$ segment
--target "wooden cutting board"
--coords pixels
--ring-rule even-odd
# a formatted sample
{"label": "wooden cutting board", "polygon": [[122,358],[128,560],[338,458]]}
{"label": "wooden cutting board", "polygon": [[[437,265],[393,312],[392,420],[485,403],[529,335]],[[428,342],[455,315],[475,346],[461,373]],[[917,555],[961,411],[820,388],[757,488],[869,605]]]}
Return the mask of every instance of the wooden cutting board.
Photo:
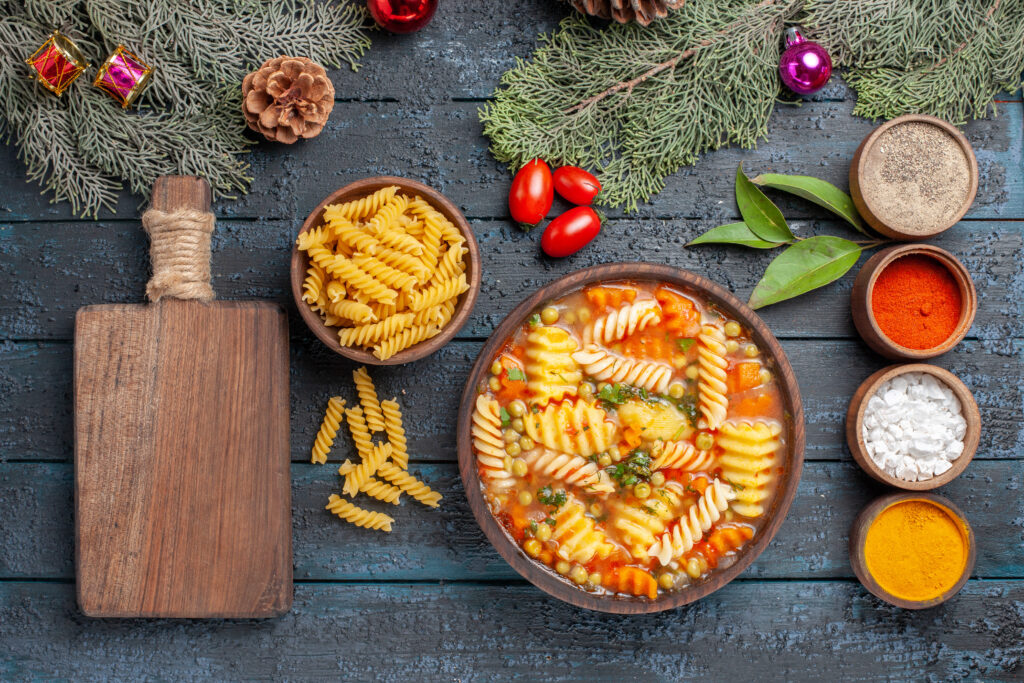
{"label": "wooden cutting board", "polygon": [[[205,302],[164,299],[156,303],[86,306],[76,317],[74,366],[77,588],[79,604],[85,615],[100,617],[272,617],[288,611],[292,600],[292,567],[289,436],[288,331],[285,311],[272,302]],[[181,207],[209,211],[210,187],[197,177],[158,178],[151,200],[155,209],[171,212]]]}

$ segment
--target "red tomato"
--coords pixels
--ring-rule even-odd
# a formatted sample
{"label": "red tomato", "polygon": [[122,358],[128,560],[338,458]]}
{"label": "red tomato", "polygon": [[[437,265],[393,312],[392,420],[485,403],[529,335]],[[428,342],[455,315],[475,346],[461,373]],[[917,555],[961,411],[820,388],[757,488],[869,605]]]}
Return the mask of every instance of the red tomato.
{"label": "red tomato", "polygon": [[542,159],[534,159],[522,167],[514,177],[509,194],[509,206],[512,218],[526,230],[535,226],[546,216],[553,202],[552,174],[548,165]]}
{"label": "red tomato", "polygon": [[573,166],[563,166],[554,171],[553,178],[555,191],[567,200],[578,205],[590,205],[594,198],[601,190],[601,184],[595,176],[581,168]]}
{"label": "red tomato", "polygon": [[551,257],[565,257],[578,251],[596,237],[601,227],[601,220],[597,213],[589,206],[579,206],[570,209],[553,220],[546,229],[542,237],[541,244],[543,251]]}

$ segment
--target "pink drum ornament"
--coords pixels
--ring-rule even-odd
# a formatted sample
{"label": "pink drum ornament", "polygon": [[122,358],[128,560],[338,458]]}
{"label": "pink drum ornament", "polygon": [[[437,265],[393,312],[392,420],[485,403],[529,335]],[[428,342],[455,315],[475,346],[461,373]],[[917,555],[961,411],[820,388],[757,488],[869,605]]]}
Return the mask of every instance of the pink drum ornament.
{"label": "pink drum ornament", "polygon": [[139,57],[126,49],[124,45],[119,45],[110,55],[100,68],[93,85],[107,92],[121,103],[123,108],[129,107],[138,97],[148,84],[153,72],[153,68],[144,63]]}
{"label": "pink drum ornament", "polygon": [[779,70],[783,83],[792,91],[801,95],[808,95],[818,91],[827,83],[831,75],[832,63],[828,52],[819,44],[805,39],[797,27],[790,27],[785,30],[785,49],[780,58]]}

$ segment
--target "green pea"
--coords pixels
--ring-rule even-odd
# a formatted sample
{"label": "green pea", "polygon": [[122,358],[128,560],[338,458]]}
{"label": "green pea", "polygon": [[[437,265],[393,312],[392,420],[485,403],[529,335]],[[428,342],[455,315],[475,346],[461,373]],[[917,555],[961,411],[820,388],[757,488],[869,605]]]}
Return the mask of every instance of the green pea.
{"label": "green pea", "polygon": [[525,428],[524,422],[522,418],[515,418],[511,421],[510,426],[517,432],[522,433]]}
{"label": "green pea", "polygon": [[[515,476],[522,477],[526,475],[528,470],[526,462],[520,458],[516,458],[513,462],[512,468],[512,472]],[[521,450],[518,444],[510,444],[506,449],[506,453],[514,446],[516,449],[516,453],[509,453],[512,455],[517,455]]]}
{"label": "green pea", "polygon": [[523,435],[518,442],[524,452],[532,449],[535,447],[535,443],[532,438],[526,435]]}
{"label": "green pea", "polygon": [[594,386],[588,382],[584,382],[579,386],[578,390],[578,394],[581,398],[585,400],[589,400],[593,397],[594,391]]}
{"label": "green pea", "polygon": [[[512,442],[507,445],[505,449],[506,453],[511,456],[518,456],[521,452],[521,448],[517,442]],[[513,462],[512,470],[514,474],[516,470],[516,462]]]}
{"label": "green pea", "polygon": [[756,345],[751,343],[752,344],[747,344],[744,348],[744,355],[749,358],[753,358],[759,355],[759,350]]}
{"label": "green pea", "polygon": [[544,308],[541,312],[541,319],[544,324],[549,325],[553,324],[559,320],[559,313],[557,309],[549,306]]}
{"label": "green pea", "polygon": [[725,334],[730,337],[734,337],[739,336],[742,332],[742,327],[738,322],[734,321],[730,321],[725,324],[724,329]]}
{"label": "green pea", "polygon": [[633,492],[636,497],[640,499],[645,499],[649,497],[651,493],[651,489],[649,484],[643,482],[637,483],[634,487]]}
{"label": "green pea", "polygon": [[536,531],[535,535],[538,540],[542,541],[546,541],[550,539],[552,535],[552,530],[551,526],[545,523],[540,523]]}
{"label": "green pea", "polygon": [[490,370],[491,374],[497,376],[501,374],[503,368],[499,361],[495,360],[492,364]]}
{"label": "green pea", "polygon": [[665,475],[661,472],[656,472],[651,476],[650,483],[655,486],[661,486],[665,483],[666,479]]}
{"label": "green pea", "polygon": [[682,398],[685,393],[685,386],[679,382],[675,382],[670,385],[668,389],[668,395],[672,398],[678,399]]}
{"label": "green pea", "polygon": [[493,376],[489,380],[488,384],[491,390],[496,392],[501,389],[501,384],[497,377]]}
{"label": "green pea", "polygon": [[575,565],[570,572],[570,578],[577,584],[581,585],[587,582],[588,574],[585,568],[579,565]]}
{"label": "green pea", "polygon": [[519,436],[514,430],[509,429],[504,431],[503,435],[503,439],[506,444],[514,442],[518,440]]}
{"label": "green pea", "polygon": [[[532,502],[533,498],[532,494],[526,490],[520,492],[518,497],[520,504],[525,506],[530,504]],[[540,531],[540,527],[538,527],[538,532]],[[547,526],[546,524],[541,526]]]}
{"label": "green pea", "polygon": [[506,409],[509,414],[514,417],[520,417],[524,415],[526,411],[525,403],[521,399],[516,399],[509,404]]}
{"label": "green pea", "polygon": [[695,446],[700,450],[710,450],[714,445],[714,438],[709,432],[699,432],[695,438]]}

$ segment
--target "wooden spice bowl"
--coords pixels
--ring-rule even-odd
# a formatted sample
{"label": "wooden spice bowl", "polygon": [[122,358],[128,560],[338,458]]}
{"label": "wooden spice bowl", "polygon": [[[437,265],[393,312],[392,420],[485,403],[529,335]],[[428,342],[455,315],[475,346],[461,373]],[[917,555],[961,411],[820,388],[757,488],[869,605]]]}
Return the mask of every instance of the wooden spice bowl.
{"label": "wooden spice bowl", "polygon": [[[881,234],[896,240],[911,241],[926,239],[947,230],[958,222],[968,211],[976,196],[979,179],[978,165],[970,143],[960,130],[948,122],[933,116],[918,114],[908,114],[893,119],[883,124],[870,133],[859,145],[852,159],[849,172],[850,194],[858,211],[868,224]],[[880,208],[871,206],[871,200],[865,198],[866,191],[870,192],[870,169],[882,161],[875,145],[885,133],[895,127],[909,123],[920,123],[932,125],[949,135],[962,151],[967,160],[967,191],[958,209],[945,219],[936,223],[927,230],[910,232],[887,223]]]}
{"label": "wooden spice bowl", "polygon": [[480,289],[481,269],[478,244],[470,225],[461,212],[452,202],[431,187],[419,182],[399,177],[377,176],[356,181],[337,190],[324,199],[307,217],[298,233],[301,234],[322,224],[325,206],[359,199],[385,187],[397,186],[403,194],[421,196],[460,230],[465,239],[468,290],[459,296],[452,318],[439,334],[383,360],[378,359],[371,351],[358,347],[341,346],[338,339],[338,328],[327,326],[322,318],[302,298],[302,289],[309,263],[309,257],[293,244],[290,268],[291,289],[301,317],[316,337],[336,353],[363,364],[376,365],[397,365],[421,359],[435,352],[451,340],[467,321],[472,311]]}
{"label": "wooden spice bowl", "polygon": [[[926,491],[945,485],[961,474],[973,458],[979,442],[981,430],[981,419],[977,403],[967,386],[957,376],[942,368],[928,364],[904,364],[890,366],[877,371],[866,379],[855,392],[850,402],[846,419],[846,433],[848,446],[854,459],[867,474],[876,480],[894,487],[911,491]],[[877,391],[881,384],[897,376],[915,372],[923,372],[931,375],[951,389],[960,402],[962,414],[966,422],[966,431],[964,437],[964,450],[947,471],[930,479],[921,481],[907,481],[891,475],[876,464],[867,451],[863,435],[864,414],[869,400]]]}
{"label": "wooden spice bowl", "polygon": [[[855,279],[851,295],[851,312],[856,329],[870,348],[888,359],[915,361],[929,359],[946,353],[964,339],[973,323],[978,308],[977,293],[969,273],[961,261],[948,251],[932,245],[922,244],[905,244],[892,246],[880,251],[867,260]],[[873,313],[871,297],[878,278],[885,268],[898,259],[909,255],[919,255],[931,258],[945,267],[957,283],[961,297],[961,314],[954,331],[944,342],[930,349],[913,349],[897,344],[883,333]]]}
{"label": "wooden spice bowl", "polygon": [[[945,497],[930,493],[893,493],[878,498],[869,504],[859,513],[850,529],[849,548],[850,561],[855,574],[863,586],[876,597],[895,606],[905,609],[925,609],[944,603],[960,591],[972,573],[976,562],[976,546],[973,531],[962,511]],[[962,574],[954,585],[937,597],[929,600],[910,600],[893,595],[880,586],[868,569],[864,549],[868,529],[881,513],[893,505],[908,501],[925,501],[940,507],[955,521],[959,524],[967,549],[967,557]]]}
{"label": "wooden spice bowl", "polygon": [[[468,377],[461,399],[458,417],[457,447],[460,473],[468,501],[476,520],[495,549],[515,570],[534,585],[555,598],[579,607],[616,614],[646,614],[672,609],[695,601],[721,588],[742,573],[767,547],[783,522],[796,493],[802,469],[805,441],[804,416],[798,382],[783,349],[762,319],[744,303],[721,286],[697,274],[671,266],[646,263],[614,263],[589,267],[566,275],[537,290],[509,313],[484,344]],[[512,334],[541,305],[592,284],[619,280],[656,281],[685,288],[704,296],[724,314],[733,318],[750,330],[752,339],[771,361],[779,386],[788,441],[781,457],[784,472],[763,523],[754,539],[742,549],[735,563],[712,573],[707,579],[653,601],[645,597],[599,594],[585,591],[526,554],[494,517],[484,497],[471,435],[473,413],[480,383],[489,373],[492,358]]]}

